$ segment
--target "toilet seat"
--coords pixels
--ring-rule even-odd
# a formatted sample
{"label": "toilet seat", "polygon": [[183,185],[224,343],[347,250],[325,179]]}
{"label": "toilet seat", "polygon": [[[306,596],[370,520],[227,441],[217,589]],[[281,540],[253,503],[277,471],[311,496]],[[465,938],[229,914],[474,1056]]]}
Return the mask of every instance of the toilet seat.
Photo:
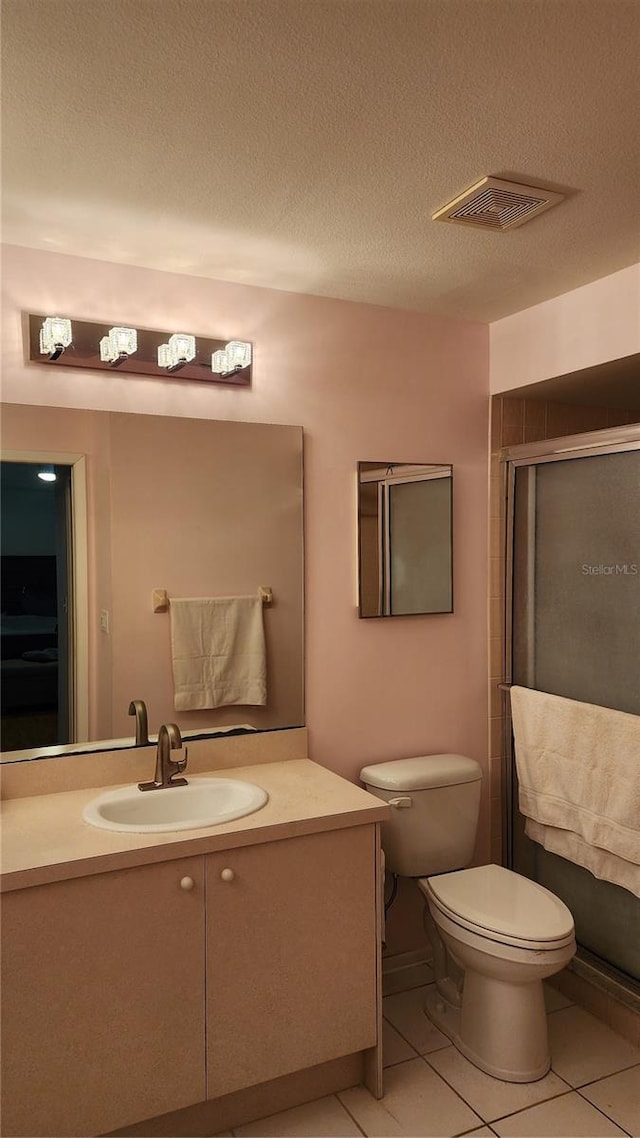
{"label": "toilet seat", "polygon": [[554,951],[572,943],[575,935],[573,919],[569,910],[562,901],[543,887],[520,875],[496,865],[488,865],[427,878],[420,879],[419,885],[433,908],[459,927],[488,940],[515,947],[537,951]]}

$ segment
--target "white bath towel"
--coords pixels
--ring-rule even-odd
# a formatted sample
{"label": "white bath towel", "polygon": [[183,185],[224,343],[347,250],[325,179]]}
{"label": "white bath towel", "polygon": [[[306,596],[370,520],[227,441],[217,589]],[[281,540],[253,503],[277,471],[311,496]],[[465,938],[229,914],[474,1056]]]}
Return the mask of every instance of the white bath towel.
{"label": "white bath towel", "polygon": [[574,832],[540,824],[529,818],[525,818],[525,832],[529,838],[542,846],[547,850],[589,870],[596,878],[621,886],[640,899],[640,868],[631,862],[590,844]]}
{"label": "white bath towel", "polygon": [[[596,876],[616,883],[640,896],[640,717],[516,686],[510,692],[521,812],[534,823],[529,836],[555,852],[586,867]],[[538,827],[548,828],[544,835]]]}
{"label": "white bath towel", "polygon": [[174,681],[174,705],[176,710],[206,709],[230,705],[265,705],[267,696],[266,681],[266,659],[262,599],[257,596],[173,599],[170,603],[172,660]]}

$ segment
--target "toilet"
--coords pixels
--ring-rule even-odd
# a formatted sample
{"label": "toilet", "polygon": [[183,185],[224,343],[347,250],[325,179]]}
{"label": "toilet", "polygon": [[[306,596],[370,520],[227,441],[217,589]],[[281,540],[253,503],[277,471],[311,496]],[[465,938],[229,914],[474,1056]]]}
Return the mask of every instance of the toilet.
{"label": "toilet", "polygon": [[391,819],[383,824],[382,841],[388,873],[415,878],[425,900],[425,927],[432,946],[435,983],[427,998],[426,1014],[471,1063],[494,1077],[511,1082],[530,1082],[544,1077],[550,1064],[542,981],[565,967],[576,952],[574,922],[568,907],[550,891],[512,871],[494,864],[466,869],[473,855],[479,811],[482,771],[476,760],[456,754],[437,754],[368,765],[359,775],[367,790],[392,806]]}

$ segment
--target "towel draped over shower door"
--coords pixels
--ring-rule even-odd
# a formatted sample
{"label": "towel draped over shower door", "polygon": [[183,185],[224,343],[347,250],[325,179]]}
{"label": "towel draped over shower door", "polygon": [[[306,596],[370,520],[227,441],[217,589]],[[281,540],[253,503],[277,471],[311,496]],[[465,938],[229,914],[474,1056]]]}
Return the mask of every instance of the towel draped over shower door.
{"label": "towel draped over shower door", "polygon": [[519,807],[526,819],[525,833],[545,848],[590,870],[595,877],[618,884],[640,898],[640,720],[638,716],[514,685],[511,689],[511,705],[519,788]]}

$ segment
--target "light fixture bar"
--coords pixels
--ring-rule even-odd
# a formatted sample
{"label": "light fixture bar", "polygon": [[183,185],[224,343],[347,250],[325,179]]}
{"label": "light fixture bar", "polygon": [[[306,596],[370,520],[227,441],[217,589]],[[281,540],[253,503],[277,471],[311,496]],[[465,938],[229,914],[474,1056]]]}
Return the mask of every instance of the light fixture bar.
{"label": "light fixture bar", "polygon": [[28,331],[28,359],[43,366],[74,367],[84,370],[111,371],[117,369],[120,375],[165,378],[179,372],[181,381],[190,381],[248,387],[252,380],[252,344],[239,340],[226,341],[220,338],[180,331],[132,327],[124,322],[119,324],[71,319],[65,317],[26,313],[25,327]]}

